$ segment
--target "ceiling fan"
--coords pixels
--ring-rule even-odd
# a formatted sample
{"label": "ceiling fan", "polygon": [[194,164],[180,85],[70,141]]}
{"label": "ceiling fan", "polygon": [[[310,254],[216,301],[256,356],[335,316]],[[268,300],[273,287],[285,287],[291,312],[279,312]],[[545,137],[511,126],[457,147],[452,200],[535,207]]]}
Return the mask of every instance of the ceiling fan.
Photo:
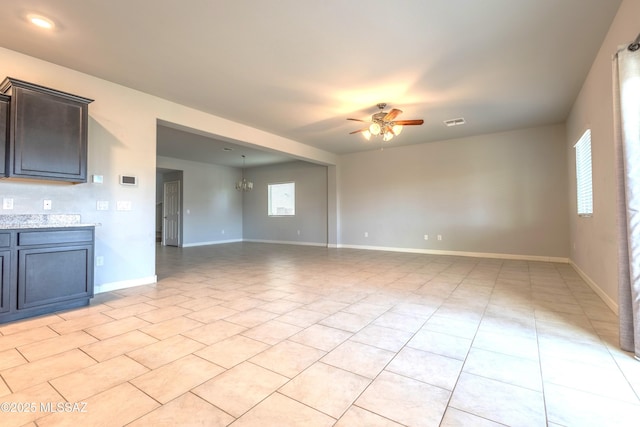
{"label": "ceiling fan", "polygon": [[[402,111],[395,108],[388,112],[383,111],[386,106],[386,103],[380,103],[376,105],[380,111],[372,115],[369,126],[365,128],[351,132],[349,134],[362,133],[366,140],[369,140],[373,134],[373,136],[382,135],[385,142],[400,134],[404,126],[413,125],[422,125],[425,121],[421,119],[411,120],[394,120]],[[347,118],[347,120],[369,123],[369,121],[351,118]]]}

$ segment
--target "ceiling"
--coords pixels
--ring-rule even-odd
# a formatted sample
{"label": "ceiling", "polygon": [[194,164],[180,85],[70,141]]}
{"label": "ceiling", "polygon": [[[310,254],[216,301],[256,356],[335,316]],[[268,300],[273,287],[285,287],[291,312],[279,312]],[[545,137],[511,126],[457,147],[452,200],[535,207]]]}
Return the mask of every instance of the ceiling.
{"label": "ceiling", "polygon": [[157,156],[168,157],[197,162],[215,164],[233,167],[255,167],[288,162],[296,160],[287,154],[269,151],[263,148],[255,148],[245,144],[241,145],[234,141],[227,141],[218,137],[214,138],[207,134],[196,130],[184,128],[171,123],[159,123],[157,127]]}
{"label": "ceiling", "polygon": [[[232,1],[200,0],[3,0],[0,18],[0,46],[18,51],[340,155],[382,147],[381,138],[366,139],[349,133],[363,126],[346,118],[368,119],[380,101],[405,112],[398,119],[425,119],[425,125],[407,127],[401,135],[386,144],[398,146],[563,122],[566,118],[621,0],[397,0],[393,2],[374,0],[325,1],[283,0],[274,1],[236,0]],[[44,31],[26,22],[25,15],[31,11],[45,15],[57,23],[54,31]],[[205,135],[169,128],[158,133],[191,140],[194,150],[206,143]],[[465,117],[465,126],[445,127],[443,120]],[[229,141],[210,142],[213,158]],[[159,150],[170,149],[171,141],[159,141]],[[247,150],[259,141],[247,141],[239,147]],[[202,151],[182,155],[203,159]]]}

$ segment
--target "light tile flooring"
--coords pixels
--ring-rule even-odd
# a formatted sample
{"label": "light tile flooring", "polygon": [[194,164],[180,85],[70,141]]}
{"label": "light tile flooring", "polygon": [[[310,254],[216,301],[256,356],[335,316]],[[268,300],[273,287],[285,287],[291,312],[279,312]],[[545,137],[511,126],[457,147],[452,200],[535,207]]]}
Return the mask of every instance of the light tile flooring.
{"label": "light tile flooring", "polygon": [[[15,402],[8,408],[36,411],[0,414],[0,426],[93,426],[334,426],[640,426],[640,363],[617,348],[617,318],[568,265],[560,264],[250,243],[239,243],[184,249],[158,247],[158,285],[136,287],[97,296],[89,307],[0,326],[0,402]],[[53,411],[39,405],[54,402]],[[57,401],[70,403],[56,408]]]}

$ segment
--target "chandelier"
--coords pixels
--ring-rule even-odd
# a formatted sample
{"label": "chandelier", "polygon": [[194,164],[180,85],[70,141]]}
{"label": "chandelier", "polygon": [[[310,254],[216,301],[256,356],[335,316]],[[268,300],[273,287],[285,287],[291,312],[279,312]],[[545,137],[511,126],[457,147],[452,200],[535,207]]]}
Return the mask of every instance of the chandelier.
{"label": "chandelier", "polygon": [[241,155],[243,159],[242,176],[242,178],[238,181],[237,181],[235,186],[236,190],[241,191],[251,191],[253,188],[253,183],[252,181],[248,181],[244,176],[245,160],[245,155]]}

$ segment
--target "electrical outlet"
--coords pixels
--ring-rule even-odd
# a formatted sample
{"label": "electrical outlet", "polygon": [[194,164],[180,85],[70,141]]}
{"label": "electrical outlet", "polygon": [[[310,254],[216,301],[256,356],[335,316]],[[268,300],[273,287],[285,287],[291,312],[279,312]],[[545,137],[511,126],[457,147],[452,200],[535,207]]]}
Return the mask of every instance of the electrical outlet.
{"label": "electrical outlet", "polygon": [[297,234],[299,237],[301,233],[300,230],[297,230]]}
{"label": "electrical outlet", "polygon": [[437,235],[437,239],[438,241],[442,241],[442,235],[438,234],[440,235]]}
{"label": "electrical outlet", "polygon": [[424,240],[428,240],[429,238],[429,237],[426,233],[424,236]]}
{"label": "electrical outlet", "polygon": [[96,209],[99,211],[105,211],[109,210],[109,201],[97,201],[96,204]]}
{"label": "electrical outlet", "polygon": [[367,233],[369,232],[364,232],[364,237],[367,238],[369,234]]}
{"label": "electrical outlet", "polygon": [[52,201],[50,200],[44,200],[43,203],[43,209],[46,210],[51,210],[52,208]]}
{"label": "electrical outlet", "polygon": [[102,256],[96,256],[96,266],[103,266],[104,264],[104,257]]}
{"label": "electrical outlet", "polygon": [[3,209],[8,210],[12,210],[14,207],[14,199],[12,198],[3,198]]}
{"label": "electrical outlet", "polygon": [[225,235],[223,234],[225,234],[225,230],[223,229],[221,230],[221,234]]}

